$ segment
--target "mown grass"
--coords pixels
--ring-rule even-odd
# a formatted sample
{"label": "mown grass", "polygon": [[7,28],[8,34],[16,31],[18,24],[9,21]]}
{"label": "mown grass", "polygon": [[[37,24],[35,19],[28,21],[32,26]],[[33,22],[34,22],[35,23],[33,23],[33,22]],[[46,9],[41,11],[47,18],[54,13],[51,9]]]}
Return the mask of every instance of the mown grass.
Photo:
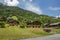
{"label": "mown grass", "polygon": [[49,35],[51,33],[47,33],[42,30],[43,29],[37,28],[18,28],[14,27],[16,28],[0,28],[0,40],[16,40],[24,38],[29,38],[41,36]]}

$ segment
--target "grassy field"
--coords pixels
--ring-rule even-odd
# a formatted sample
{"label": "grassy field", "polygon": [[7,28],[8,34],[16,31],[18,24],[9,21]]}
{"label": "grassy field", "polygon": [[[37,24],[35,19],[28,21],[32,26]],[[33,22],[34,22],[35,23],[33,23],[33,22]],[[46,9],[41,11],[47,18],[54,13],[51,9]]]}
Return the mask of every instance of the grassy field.
{"label": "grassy field", "polygon": [[57,34],[60,34],[60,29],[51,28],[53,29],[51,30]]}
{"label": "grassy field", "polygon": [[43,29],[37,28],[0,28],[0,40],[16,40],[24,38],[28,38],[41,36],[45,36],[50,34],[51,33],[47,33],[42,30]]}

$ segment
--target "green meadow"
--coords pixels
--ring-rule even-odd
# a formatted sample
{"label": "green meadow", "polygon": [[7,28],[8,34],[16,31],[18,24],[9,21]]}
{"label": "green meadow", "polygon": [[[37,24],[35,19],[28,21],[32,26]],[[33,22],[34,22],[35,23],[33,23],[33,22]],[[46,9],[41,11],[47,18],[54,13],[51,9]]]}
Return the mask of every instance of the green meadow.
{"label": "green meadow", "polygon": [[13,27],[15,28],[0,28],[0,40],[17,40],[27,38],[38,37],[43,36],[50,35],[50,33],[47,33],[42,30],[43,29],[37,28],[19,28]]}

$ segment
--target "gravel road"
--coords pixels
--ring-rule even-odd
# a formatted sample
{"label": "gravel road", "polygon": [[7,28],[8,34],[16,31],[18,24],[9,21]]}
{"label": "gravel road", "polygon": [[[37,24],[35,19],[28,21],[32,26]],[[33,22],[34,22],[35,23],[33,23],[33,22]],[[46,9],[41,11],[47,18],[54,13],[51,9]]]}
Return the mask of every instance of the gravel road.
{"label": "gravel road", "polygon": [[33,38],[25,39],[21,39],[24,40],[60,40],[60,34],[55,34],[53,35],[41,37]]}

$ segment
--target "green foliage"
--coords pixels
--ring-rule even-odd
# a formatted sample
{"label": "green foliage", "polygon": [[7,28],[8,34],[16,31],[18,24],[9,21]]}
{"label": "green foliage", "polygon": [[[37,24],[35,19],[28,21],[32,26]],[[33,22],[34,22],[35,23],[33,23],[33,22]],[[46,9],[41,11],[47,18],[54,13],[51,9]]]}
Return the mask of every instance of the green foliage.
{"label": "green foliage", "polygon": [[5,28],[5,24],[4,23],[0,23],[0,28]]}
{"label": "green foliage", "polygon": [[12,16],[12,19],[17,20],[19,19],[15,16]]}
{"label": "green foliage", "polygon": [[45,23],[51,23],[60,22],[60,18],[56,18],[51,16],[43,15],[39,15],[35,13],[30,11],[24,10],[18,7],[13,7],[9,6],[11,7],[5,6],[4,7],[1,3],[0,8],[0,17],[6,17],[7,19],[14,18],[12,19],[17,20],[22,24],[20,25],[25,25],[25,22],[30,21],[38,21],[42,23],[41,25],[43,26]]}
{"label": "green foliage", "polygon": [[25,26],[20,26],[20,28],[25,28]]}
{"label": "green foliage", "polygon": [[9,28],[9,24],[5,24],[6,29],[8,26]]}

